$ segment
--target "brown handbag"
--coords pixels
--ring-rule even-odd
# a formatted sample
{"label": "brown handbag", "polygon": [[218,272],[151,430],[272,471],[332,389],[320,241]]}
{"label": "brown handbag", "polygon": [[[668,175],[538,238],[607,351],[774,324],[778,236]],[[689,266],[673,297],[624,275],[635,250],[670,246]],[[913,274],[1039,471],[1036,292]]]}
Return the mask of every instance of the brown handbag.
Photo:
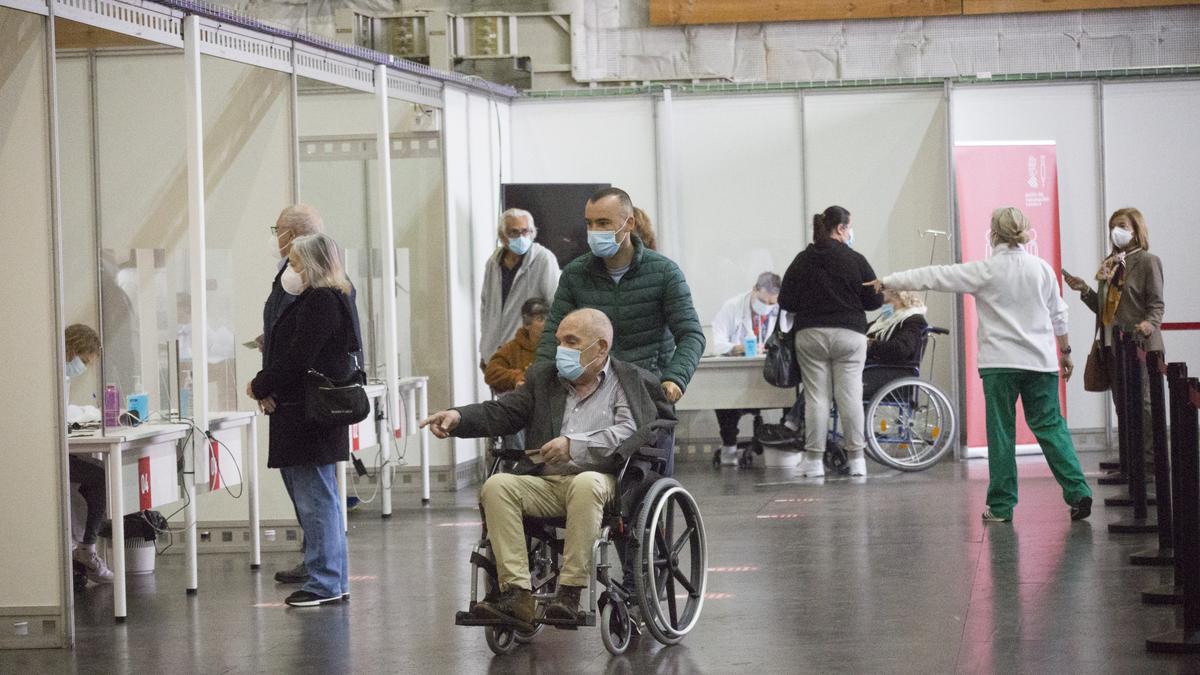
{"label": "brown handbag", "polygon": [[1102,392],[1109,391],[1111,384],[1110,371],[1108,367],[1108,350],[1104,348],[1098,334],[1086,359],[1083,380],[1085,392]]}

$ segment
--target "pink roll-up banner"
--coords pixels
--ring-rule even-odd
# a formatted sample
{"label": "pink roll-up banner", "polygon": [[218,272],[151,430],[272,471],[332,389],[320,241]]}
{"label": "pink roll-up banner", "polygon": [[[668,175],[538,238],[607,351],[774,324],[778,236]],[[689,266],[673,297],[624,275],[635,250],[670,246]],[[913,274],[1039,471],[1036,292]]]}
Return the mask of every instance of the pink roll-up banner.
{"label": "pink roll-up banner", "polygon": [[[1054,141],[1017,141],[986,143],[961,143],[955,145],[955,171],[959,224],[959,245],[962,262],[985,259],[993,253],[989,238],[991,213],[996,208],[1010,206],[1018,207],[1030,220],[1033,232],[1027,250],[1047,261],[1057,273],[1061,268],[1060,233],[1057,180],[1056,147]],[[987,448],[986,413],[981,380],[978,373],[977,313],[974,298],[965,295],[963,303],[965,354],[966,409],[964,414],[967,437],[967,456],[984,456]],[[1018,452],[1025,453],[1040,451],[1018,404],[1017,439]],[[1060,404],[1065,409],[1066,386],[1064,381],[1060,386]]]}

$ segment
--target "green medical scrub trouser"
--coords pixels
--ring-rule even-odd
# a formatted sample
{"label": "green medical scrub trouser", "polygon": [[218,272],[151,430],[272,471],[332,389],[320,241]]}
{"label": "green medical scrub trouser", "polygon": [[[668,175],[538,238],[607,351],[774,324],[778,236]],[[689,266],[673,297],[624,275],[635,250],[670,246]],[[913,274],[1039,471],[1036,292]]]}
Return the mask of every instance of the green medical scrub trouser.
{"label": "green medical scrub trouser", "polygon": [[1069,431],[1060,410],[1058,374],[1014,369],[980,369],[985,397],[989,468],[988,506],[996,516],[1010,517],[1017,502],[1016,427],[1016,402],[1020,398],[1027,423],[1037,440],[1054,477],[1062,488],[1064,499],[1070,506],[1092,493],[1083,475]]}

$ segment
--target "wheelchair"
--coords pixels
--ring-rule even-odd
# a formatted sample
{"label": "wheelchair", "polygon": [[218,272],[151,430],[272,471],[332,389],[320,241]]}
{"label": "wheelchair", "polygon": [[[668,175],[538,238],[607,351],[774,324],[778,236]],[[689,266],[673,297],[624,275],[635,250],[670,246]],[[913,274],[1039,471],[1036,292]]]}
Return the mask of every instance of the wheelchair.
{"label": "wheelchair", "polygon": [[[922,471],[937,463],[952,448],[956,435],[957,423],[954,407],[945,393],[935,385],[920,378],[920,367],[929,346],[936,348],[934,336],[950,334],[947,329],[929,326],[923,331],[917,357],[911,365],[867,365],[864,369],[864,412],[866,455],[888,468],[908,472]],[[848,471],[846,454],[841,445],[842,435],[836,404],[832,407],[825,459],[827,469],[841,474]],[[739,458],[739,466],[752,466],[754,446],[744,451]],[[803,427],[794,434],[799,442],[803,440]]]}
{"label": "wheelchair", "polygon": [[[531,643],[546,626],[569,630],[598,625],[605,648],[613,655],[623,654],[644,628],[662,645],[676,645],[697,625],[704,602],[707,583],[707,538],[702,518],[693,496],[673,478],[674,424],[657,422],[654,443],[643,447],[626,459],[617,477],[616,497],[605,504],[600,534],[592,546],[591,564],[593,572],[581,599],[586,603],[578,624],[545,618],[545,608],[556,595],[563,554],[565,517],[527,517],[523,518],[533,595],[538,604],[530,631],[498,619],[476,617],[471,612],[480,599],[481,581],[485,599],[500,594],[497,569],[486,529],[471,553],[471,589],[468,610],[456,612],[455,625],[484,627],[487,645],[497,655],[511,654],[519,645]],[[494,450],[490,475],[510,470],[525,454],[520,450]],[[622,580],[614,578],[614,561],[619,567],[621,560],[631,561],[631,570],[622,569]]]}

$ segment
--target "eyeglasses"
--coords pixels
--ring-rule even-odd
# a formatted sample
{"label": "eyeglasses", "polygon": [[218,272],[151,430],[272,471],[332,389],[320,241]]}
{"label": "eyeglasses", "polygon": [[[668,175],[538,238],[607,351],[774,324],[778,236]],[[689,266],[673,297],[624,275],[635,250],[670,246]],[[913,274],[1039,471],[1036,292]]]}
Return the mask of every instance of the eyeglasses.
{"label": "eyeglasses", "polygon": [[516,238],[525,236],[529,235],[532,231],[528,228],[518,230],[506,230],[506,236],[509,238]]}

